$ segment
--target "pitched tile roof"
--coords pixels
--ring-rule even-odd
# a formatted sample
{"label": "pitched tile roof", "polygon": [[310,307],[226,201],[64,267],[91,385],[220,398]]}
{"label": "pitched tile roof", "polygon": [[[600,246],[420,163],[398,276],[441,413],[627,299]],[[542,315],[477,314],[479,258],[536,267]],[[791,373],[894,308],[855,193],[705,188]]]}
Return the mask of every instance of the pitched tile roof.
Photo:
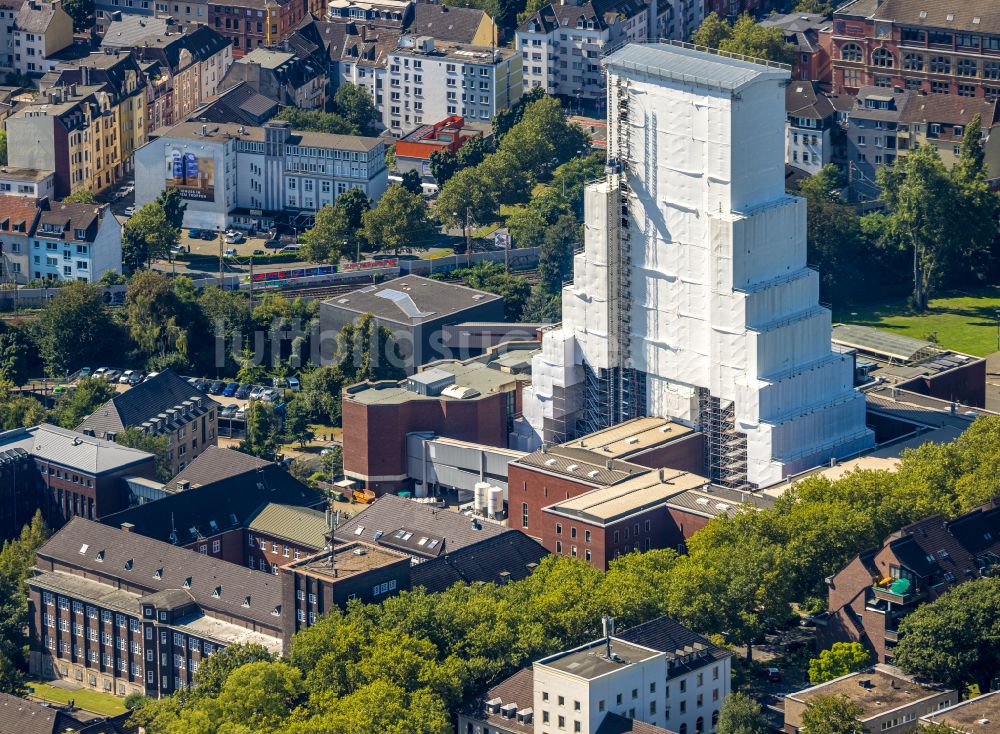
{"label": "pitched tile roof", "polygon": [[668,676],[673,677],[681,673],[699,668],[710,662],[723,659],[734,654],[730,651],[715,645],[707,639],[667,616],[662,616],[647,622],[628,629],[613,637],[638,645],[666,653],[670,664]]}
{"label": "pitched tile roof", "polygon": [[0,732],[23,734],[52,734],[63,731],[62,720],[66,718],[55,709],[5,693],[0,693]]}
{"label": "pitched tile roof", "polygon": [[431,36],[438,40],[460,43],[471,43],[484,20],[489,22],[489,17],[484,11],[473,8],[452,7],[442,4],[418,3],[414,6],[414,17],[407,29],[407,33]]}
{"label": "pitched tile roof", "polygon": [[8,195],[0,195],[0,232],[10,232],[23,225],[23,234],[30,236],[34,233],[34,226],[40,211],[38,201],[32,197]]}
{"label": "pitched tile roof", "polygon": [[997,112],[997,102],[981,98],[971,98],[939,94],[915,94],[908,99],[900,117],[900,121],[910,123],[939,123],[951,125],[965,125],[971,122],[976,113],[981,117],[983,127],[986,131],[994,123]]}
{"label": "pitched tile roof", "polygon": [[[168,410],[185,407],[190,415],[200,415],[215,407],[215,403],[170,370],[166,370],[130,389],[118,394],[81,423],[77,430],[89,430],[99,437],[130,427],[140,426]],[[183,406],[186,401],[190,401],[190,406]]]}
{"label": "pitched tile roof", "polygon": [[877,4],[871,18],[878,20],[885,20],[900,24],[904,24],[988,33],[1000,33],[1000,7],[995,0],[963,0],[959,2],[940,2],[936,0],[887,0]]}
{"label": "pitched tile roof", "polygon": [[178,482],[188,481],[190,488],[206,485],[269,466],[272,462],[232,449],[210,445],[205,447],[204,451],[167,483],[166,487],[168,491],[178,490]]}
{"label": "pitched tile roof", "polygon": [[818,93],[813,82],[792,80],[786,88],[786,110],[789,115],[806,118],[822,120],[833,115],[836,111],[831,101],[826,95]]}
{"label": "pitched tile roof", "polygon": [[535,724],[520,722],[515,718],[505,718],[500,712],[493,713],[486,707],[486,702],[499,699],[502,705],[516,704],[518,710],[533,708],[534,685],[533,667],[529,665],[492,687],[474,703],[469,712],[478,719],[492,724],[499,729],[524,734],[533,734]]}
{"label": "pitched tile roof", "polygon": [[32,428],[14,430],[0,433],[0,449],[20,448],[39,459],[75,469],[83,473],[97,475],[147,463],[155,459],[151,454],[48,424],[42,424]]}
{"label": "pitched tile roof", "polygon": [[258,126],[278,113],[279,106],[277,102],[260,94],[248,82],[241,82],[226,90],[204,105],[193,111],[187,120],[191,121]]}
{"label": "pitched tile roof", "polygon": [[[274,630],[281,627],[281,609],[281,580],[277,577],[182,548],[133,532],[128,532],[109,525],[75,517],[52,537],[38,552],[39,559],[50,559],[105,577],[119,579],[131,588],[153,593],[171,589],[186,590],[201,608],[241,619],[249,619]],[[243,606],[247,595],[251,597],[250,606]],[[278,615],[272,613],[277,607]]]}
{"label": "pitched tile roof", "polygon": [[271,502],[306,507],[321,504],[324,500],[322,495],[300,483],[284,467],[274,464],[269,465],[174,494],[102,518],[102,523],[119,528],[124,523],[132,523],[135,532],[164,542],[186,545],[217,535],[223,531],[247,526],[258,512]]}
{"label": "pitched tile roof", "polygon": [[296,506],[269,502],[253,519],[247,527],[251,530],[267,536],[289,541],[307,549],[320,550],[324,547],[327,530],[327,521],[325,512],[319,510]]}
{"label": "pitched tile roof", "polygon": [[443,554],[437,558],[420,563],[411,568],[411,586],[422,586],[430,592],[441,592],[457,583],[467,584],[476,582],[499,583],[522,580],[530,575],[534,568],[547,554],[546,550],[536,541],[520,531],[508,529],[503,534]]}
{"label": "pitched tile roof", "polygon": [[[57,234],[68,242],[93,242],[97,236],[102,215],[107,209],[107,205],[97,205],[82,203],[76,203],[54,202],[47,208],[43,208],[39,220],[39,229],[44,230],[46,226],[56,227],[61,231]],[[79,237],[80,232],[83,236]]]}
{"label": "pitched tile roof", "polygon": [[45,34],[49,27],[56,12],[56,6],[48,2],[25,2],[18,11],[15,18],[15,27],[24,32],[38,34]]}

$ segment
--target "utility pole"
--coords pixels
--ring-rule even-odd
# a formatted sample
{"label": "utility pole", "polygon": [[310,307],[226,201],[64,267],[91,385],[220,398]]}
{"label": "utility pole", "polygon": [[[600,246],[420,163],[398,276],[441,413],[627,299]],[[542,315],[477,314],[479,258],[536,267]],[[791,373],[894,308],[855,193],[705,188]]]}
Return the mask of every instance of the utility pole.
{"label": "utility pole", "polygon": [[251,313],[253,308],[253,298],[254,276],[254,268],[253,255],[251,255],[249,259],[249,297],[250,307]]}
{"label": "utility pole", "polygon": [[464,228],[466,240],[466,247],[467,263],[471,268],[472,246],[471,241],[470,218],[470,214],[471,208],[467,206],[466,209],[464,222],[465,226]]}
{"label": "utility pole", "polygon": [[223,256],[224,252],[223,248],[224,238],[223,230],[221,228],[218,230],[219,260],[219,285],[220,289],[225,290],[224,279],[224,261]]}

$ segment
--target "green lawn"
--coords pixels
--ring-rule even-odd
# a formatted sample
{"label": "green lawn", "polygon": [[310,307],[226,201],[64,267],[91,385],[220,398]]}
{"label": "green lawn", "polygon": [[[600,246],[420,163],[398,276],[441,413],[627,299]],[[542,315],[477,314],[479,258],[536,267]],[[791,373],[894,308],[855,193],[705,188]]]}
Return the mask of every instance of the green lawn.
{"label": "green lawn", "polygon": [[835,322],[852,323],[870,326],[919,339],[930,339],[933,334],[942,347],[978,356],[984,356],[997,350],[997,314],[1000,309],[1000,286],[993,286],[960,294],[949,294],[930,300],[929,309],[925,314],[915,314],[908,312],[904,301],[869,307],[858,307],[836,311],[834,315]]}
{"label": "green lawn", "polygon": [[72,699],[77,707],[105,716],[115,716],[125,712],[124,699],[119,697],[87,689],[68,690],[37,681],[31,681],[28,685],[35,690],[31,695],[39,699],[54,703],[65,704]]}

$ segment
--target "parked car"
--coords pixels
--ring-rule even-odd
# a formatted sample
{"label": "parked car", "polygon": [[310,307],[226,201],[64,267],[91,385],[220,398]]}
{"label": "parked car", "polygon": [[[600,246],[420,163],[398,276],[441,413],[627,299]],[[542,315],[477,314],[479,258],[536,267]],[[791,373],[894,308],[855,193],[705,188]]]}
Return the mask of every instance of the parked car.
{"label": "parked car", "polygon": [[320,451],[320,455],[324,456],[329,454],[337,448],[338,448],[339,444],[333,443],[329,443]]}
{"label": "parked car", "polygon": [[195,384],[196,389],[202,392],[208,392],[211,385],[210,381],[204,380],[198,380]]}
{"label": "parked car", "polygon": [[237,399],[247,399],[253,386],[247,383],[240,385],[239,386],[234,395]]}
{"label": "parked car", "polygon": [[109,368],[105,367],[100,367],[95,370],[91,376],[95,378],[99,378],[106,379],[105,374]]}
{"label": "parked car", "polygon": [[233,414],[232,419],[239,420],[245,420],[245,409],[241,407]]}
{"label": "parked car", "polygon": [[137,371],[133,371],[133,372],[129,379],[128,383],[131,387],[139,384],[143,382],[145,378],[141,372]]}
{"label": "parked car", "polygon": [[134,205],[129,205],[131,206],[126,207],[123,212],[124,216],[129,217],[133,216],[135,214],[136,208]]}
{"label": "parked car", "polygon": [[772,667],[767,669],[767,678],[769,682],[781,682],[782,676],[780,669]]}
{"label": "parked car", "polygon": [[239,387],[239,384],[235,382],[229,382],[226,386],[222,393],[223,397],[235,397],[236,392]]}
{"label": "parked car", "polygon": [[148,380],[153,378],[157,376],[159,372],[154,371],[149,373],[144,377],[144,380]]}
{"label": "parked car", "polygon": [[114,369],[110,369],[104,373],[104,378],[109,382],[113,383],[117,381],[121,373],[119,370]]}
{"label": "parked car", "polygon": [[293,244],[282,247],[279,251],[278,250],[279,254],[284,253],[296,253],[300,252],[302,248],[302,244]]}
{"label": "parked car", "polygon": [[243,233],[236,230],[231,230],[226,232],[226,242],[230,244],[237,244],[242,242],[246,239]]}
{"label": "parked car", "polygon": [[267,254],[265,250],[259,249],[255,249],[252,254],[255,256],[262,256]]}
{"label": "parked car", "polygon": [[264,387],[260,386],[253,386],[248,395],[249,399],[254,400],[261,399],[261,395],[265,389]]}
{"label": "parked car", "polygon": [[274,238],[268,240],[264,242],[264,247],[268,249],[279,249],[283,246],[280,238]]}
{"label": "parked car", "polygon": [[220,410],[220,417],[230,418],[236,413],[239,408],[238,404],[231,404],[226,406]]}
{"label": "parked car", "polygon": [[268,402],[275,403],[280,399],[281,395],[279,390],[272,388],[265,388],[262,394],[260,399]]}
{"label": "parked car", "polygon": [[224,253],[226,257],[233,257],[237,256],[237,251],[235,247],[230,247],[225,249],[225,253]]}
{"label": "parked car", "polygon": [[204,240],[214,240],[217,238],[217,234],[213,231],[209,230],[201,230],[200,238]]}
{"label": "parked car", "polygon": [[129,384],[134,372],[133,370],[125,370],[118,379],[119,384]]}
{"label": "parked car", "polygon": [[202,230],[197,228],[192,228],[188,230],[188,237],[194,239],[200,238],[202,235]]}
{"label": "parked car", "polygon": [[220,380],[217,380],[212,382],[209,389],[209,393],[213,395],[219,395],[225,389],[226,383]]}
{"label": "parked car", "polygon": [[298,377],[290,377],[287,381],[289,389],[295,392],[299,392],[301,389],[301,383]]}
{"label": "parked car", "polygon": [[84,367],[79,369],[77,374],[79,378],[83,378],[91,376],[91,369],[88,367]]}

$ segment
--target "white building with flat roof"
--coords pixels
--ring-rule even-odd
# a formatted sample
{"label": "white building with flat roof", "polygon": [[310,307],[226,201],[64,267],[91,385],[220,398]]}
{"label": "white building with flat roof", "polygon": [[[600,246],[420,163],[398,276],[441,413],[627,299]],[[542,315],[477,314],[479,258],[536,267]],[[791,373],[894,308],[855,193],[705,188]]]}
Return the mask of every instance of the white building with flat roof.
{"label": "white building with flat roof", "polygon": [[831,312],[818,304],[818,274],[806,265],[806,210],[804,200],[784,193],[785,88],[791,73],[787,66],[697,51],[681,44],[627,45],[603,60],[608,74],[608,176],[586,189],[585,248],[574,259],[574,282],[563,289],[563,325],[544,334],[542,354],[534,359],[532,387],[525,388],[521,448],[560,441],[641,415],[665,417],[699,427],[705,434],[707,471],[713,481],[735,488],[763,488],[789,475],[872,446],[875,438],[865,424],[865,398],[854,390],[851,356],[831,350]]}
{"label": "white building with flat roof", "polygon": [[176,188],[187,204],[184,226],[208,229],[223,229],[233,226],[262,228],[279,216],[311,215],[351,188],[361,189],[371,200],[378,200],[387,187],[388,174],[385,162],[385,143],[379,138],[293,131],[289,123],[276,121],[258,127],[224,124],[180,123],[136,151],[136,203],[152,202],[165,188]]}

